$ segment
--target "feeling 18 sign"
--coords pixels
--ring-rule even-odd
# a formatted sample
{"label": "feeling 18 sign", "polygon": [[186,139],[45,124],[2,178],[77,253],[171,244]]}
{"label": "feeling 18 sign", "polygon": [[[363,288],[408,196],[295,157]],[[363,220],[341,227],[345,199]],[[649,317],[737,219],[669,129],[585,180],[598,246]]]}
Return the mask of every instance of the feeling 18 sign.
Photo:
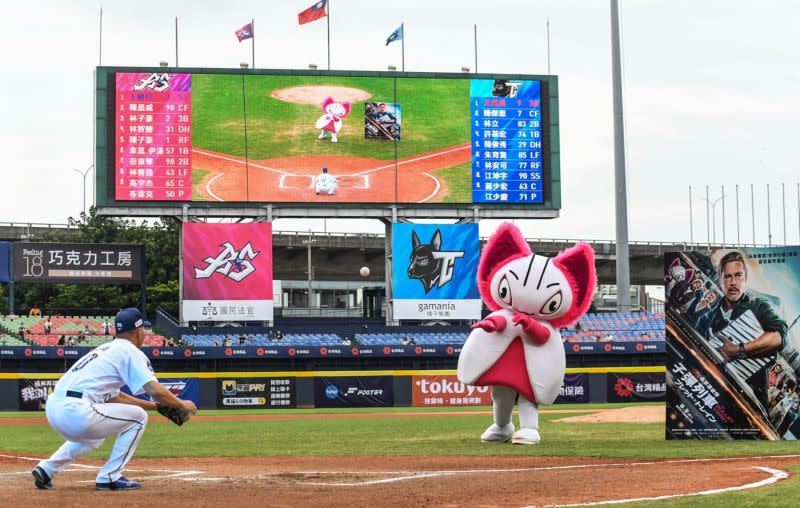
{"label": "feeling 18 sign", "polygon": [[472,130],[472,185],[473,203],[543,203],[543,161],[541,117],[541,82],[533,80],[471,80],[470,91]]}

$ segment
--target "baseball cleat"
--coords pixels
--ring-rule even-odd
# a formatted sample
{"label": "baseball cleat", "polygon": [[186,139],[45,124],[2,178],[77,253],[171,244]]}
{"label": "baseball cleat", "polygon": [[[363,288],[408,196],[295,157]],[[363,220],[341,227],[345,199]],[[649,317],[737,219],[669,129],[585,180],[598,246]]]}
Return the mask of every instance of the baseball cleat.
{"label": "baseball cleat", "polygon": [[498,426],[497,424],[493,424],[489,427],[486,430],[481,436],[481,442],[496,442],[501,443],[509,441],[514,433],[515,428],[513,423],[510,423],[503,426]]}
{"label": "baseball cleat", "polygon": [[540,435],[537,429],[529,428],[521,428],[512,435],[511,442],[514,444],[518,444],[531,445],[540,443]]}
{"label": "baseball cleat", "polygon": [[122,475],[118,480],[108,483],[96,483],[96,490],[104,491],[121,490],[133,490],[140,489],[141,485],[135,481],[129,480]]}
{"label": "baseball cleat", "polygon": [[325,139],[326,135],[324,132],[322,133],[318,136],[318,139]]}
{"label": "baseball cleat", "polygon": [[46,490],[53,489],[53,485],[50,477],[41,467],[37,466],[31,473],[34,478],[35,482],[35,486],[39,489]]}

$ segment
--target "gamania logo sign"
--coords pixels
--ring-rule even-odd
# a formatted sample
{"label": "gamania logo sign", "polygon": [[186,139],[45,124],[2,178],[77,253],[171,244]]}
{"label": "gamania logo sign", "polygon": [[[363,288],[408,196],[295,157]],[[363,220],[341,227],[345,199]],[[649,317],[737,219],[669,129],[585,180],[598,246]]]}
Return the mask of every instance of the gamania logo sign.
{"label": "gamania logo sign", "polygon": [[221,245],[222,251],[215,257],[208,257],[203,260],[208,265],[204,268],[200,268],[194,267],[195,275],[195,279],[206,279],[211,277],[214,273],[218,273],[235,281],[240,282],[256,271],[254,266],[251,261],[255,259],[261,252],[255,252],[249,241],[240,250],[236,250],[230,242],[226,242]]}

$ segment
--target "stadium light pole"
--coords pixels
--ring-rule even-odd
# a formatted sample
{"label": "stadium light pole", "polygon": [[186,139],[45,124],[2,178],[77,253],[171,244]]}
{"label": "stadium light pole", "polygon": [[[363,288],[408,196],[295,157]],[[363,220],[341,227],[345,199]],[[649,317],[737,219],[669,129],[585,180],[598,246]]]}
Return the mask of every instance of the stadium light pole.
{"label": "stadium light pole", "polygon": [[312,294],[312,272],[311,249],[311,245],[317,241],[312,237],[312,233],[309,229],[307,240],[301,242],[307,246],[307,255],[308,295],[307,301],[309,310],[309,313],[312,306],[311,302]]}
{"label": "stadium light pole", "polygon": [[[725,198],[724,191],[722,196],[713,200],[709,199],[707,194],[706,198],[700,198],[707,202],[707,212],[710,205],[711,212],[710,216],[711,226],[711,236],[712,240],[709,246],[712,244],[716,245],[716,219],[715,208],[718,203]],[[708,216],[707,221],[708,223]]]}
{"label": "stadium light pole", "polygon": [[628,237],[627,191],[624,131],[624,124],[621,67],[620,33],[618,7],[618,0],[610,0],[612,63],[612,82],[614,149],[616,232],[616,264],[617,306],[618,312],[627,312],[630,308],[630,267]]}
{"label": "stadium light pole", "polygon": [[89,172],[94,168],[94,164],[91,164],[86,170],[82,170],[73,168],[73,170],[82,176],[83,188],[83,207],[82,209],[84,214],[87,212],[85,207],[86,203],[86,178]]}

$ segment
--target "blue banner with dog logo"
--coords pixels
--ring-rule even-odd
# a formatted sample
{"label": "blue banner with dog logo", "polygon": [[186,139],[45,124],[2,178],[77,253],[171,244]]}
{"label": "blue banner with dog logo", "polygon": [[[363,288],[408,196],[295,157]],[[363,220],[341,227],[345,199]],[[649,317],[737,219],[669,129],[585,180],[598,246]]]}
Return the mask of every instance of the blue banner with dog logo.
{"label": "blue banner with dog logo", "polygon": [[393,278],[394,318],[399,319],[449,320],[480,319],[481,303],[476,281],[477,270],[480,254],[480,245],[477,224],[415,224],[402,223],[392,225],[392,241],[394,272]]}

